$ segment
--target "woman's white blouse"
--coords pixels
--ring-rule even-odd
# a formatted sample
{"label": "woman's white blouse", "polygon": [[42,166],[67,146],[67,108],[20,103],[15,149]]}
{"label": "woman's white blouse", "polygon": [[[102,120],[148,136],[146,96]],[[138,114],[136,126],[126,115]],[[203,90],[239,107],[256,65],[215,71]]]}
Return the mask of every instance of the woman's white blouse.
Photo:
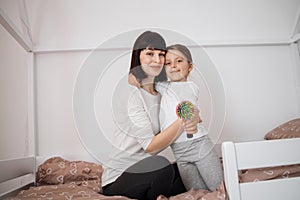
{"label": "woman's white blouse", "polygon": [[115,126],[114,135],[112,143],[113,146],[112,151],[109,156],[110,158],[107,163],[102,163],[104,167],[104,171],[102,181],[102,187],[116,180],[127,168],[150,155],[145,151],[150,143],[154,135],[160,131],[158,118],[159,116],[160,101],[161,95],[152,95],[142,89],[137,88],[130,85],[127,83],[119,83],[114,92],[115,97],[112,101],[112,110]]}

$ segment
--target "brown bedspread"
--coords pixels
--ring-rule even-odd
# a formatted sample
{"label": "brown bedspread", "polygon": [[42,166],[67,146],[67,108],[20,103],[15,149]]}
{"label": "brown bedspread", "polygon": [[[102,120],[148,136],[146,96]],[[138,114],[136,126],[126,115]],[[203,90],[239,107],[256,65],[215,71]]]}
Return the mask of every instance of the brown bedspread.
{"label": "brown bedspread", "polygon": [[[74,161],[72,162],[59,157],[54,157],[49,159],[39,166],[37,173],[37,187],[32,187],[26,190],[21,191],[16,197],[7,198],[10,200],[32,200],[37,199],[72,200],[70,199],[79,200],[85,199],[102,200],[127,200],[131,199],[123,196],[105,196],[101,194],[101,178],[103,170],[101,165],[82,161]],[[254,169],[244,170],[239,176],[240,182],[263,181],[278,178],[285,178],[297,176],[300,176],[300,165],[291,165],[292,166],[269,167],[271,168]],[[161,195],[156,199],[161,200],[184,200],[188,199],[199,200],[228,200],[228,195],[227,195],[224,182],[214,191],[212,192],[200,189],[192,189],[184,193],[174,196],[168,198]]]}
{"label": "brown bedspread", "polygon": [[228,196],[225,189],[224,182],[222,182],[220,186],[213,192],[209,192],[209,191],[201,189],[192,189],[184,193],[174,196],[168,198],[162,195],[157,198],[157,200],[228,200]]}
{"label": "brown bedspread", "polygon": [[273,167],[261,168],[255,169],[243,170],[241,174],[239,176],[239,180],[241,183],[248,182],[252,182],[268,180],[274,179],[287,178],[300,176],[300,164],[298,165],[292,165]]}
{"label": "brown bedspread", "polygon": [[[44,199],[63,200],[84,200],[88,199],[99,200],[129,200],[131,199],[123,196],[106,196],[98,193],[88,188],[83,186],[69,185],[59,184],[61,185],[50,185],[44,186],[32,187],[26,190],[21,191],[17,196],[6,199],[9,200],[35,200],[39,199],[44,200]],[[224,186],[223,182],[220,187],[218,187],[216,191],[212,192],[207,192],[209,191],[199,189],[197,190],[192,189],[184,193],[168,198],[161,195],[156,200],[184,200],[188,199],[199,200],[228,200]]]}
{"label": "brown bedspread", "polygon": [[129,198],[120,196],[112,196],[108,197],[98,193],[93,190],[88,188],[84,186],[70,185],[61,184],[59,185],[50,185],[44,186],[32,187],[26,190],[21,191],[17,196],[9,198],[6,199],[9,200],[39,200],[37,199],[44,200],[78,200],[85,200],[89,199],[96,200],[129,200]]}

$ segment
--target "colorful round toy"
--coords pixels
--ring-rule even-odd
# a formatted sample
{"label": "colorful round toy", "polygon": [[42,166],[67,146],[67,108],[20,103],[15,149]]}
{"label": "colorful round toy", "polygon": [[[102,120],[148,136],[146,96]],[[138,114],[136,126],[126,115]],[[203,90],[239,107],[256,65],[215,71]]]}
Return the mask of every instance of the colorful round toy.
{"label": "colorful round toy", "polygon": [[[186,120],[192,119],[194,116],[194,111],[193,113],[194,107],[194,106],[191,102],[187,101],[183,101],[179,103],[178,103],[176,107],[176,113],[179,118]],[[187,134],[188,139],[193,137],[193,134]]]}
{"label": "colorful round toy", "polygon": [[185,101],[187,100],[183,101],[177,104],[176,109],[176,113],[179,118],[186,120],[192,119],[194,116],[194,111],[193,113],[194,107],[194,105],[189,101]]}

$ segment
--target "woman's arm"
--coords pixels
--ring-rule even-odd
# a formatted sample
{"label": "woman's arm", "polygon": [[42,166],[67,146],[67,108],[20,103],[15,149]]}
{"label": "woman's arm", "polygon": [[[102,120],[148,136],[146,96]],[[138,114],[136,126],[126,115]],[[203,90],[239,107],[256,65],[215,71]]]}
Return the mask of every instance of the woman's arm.
{"label": "woman's arm", "polygon": [[131,73],[129,73],[128,78],[128,83],[131,85],[135,86],[139,88],[141,87],[141,85],[135,76]]}
{"label": "woman's arm", "polygon": [[182,132],[183,131],[182,122],[180,119],[177,119],[176,121],[172,123],[169,127],[165,129],[161,132],[153,137],[152,141],[151,141],[146,150],[147,152],[153,155],[158,153],[167,147],[174,142],[177,138]]}
{"label": "woman's arm", "polygon": [[198,124],[201,120],[200,116],[199,115],[199,111],[196,107],[194,110],[195,117],[193,119],[189,120],[182,120],[178,119],[174,122],[167,128],[158,134],[154,136],[147,148],[146,151],[151,154],[156,154],[158,153],[170,145],[179,137],[183,130],[188,134],[192,134],[197,133],[198,129],[197,131]]}

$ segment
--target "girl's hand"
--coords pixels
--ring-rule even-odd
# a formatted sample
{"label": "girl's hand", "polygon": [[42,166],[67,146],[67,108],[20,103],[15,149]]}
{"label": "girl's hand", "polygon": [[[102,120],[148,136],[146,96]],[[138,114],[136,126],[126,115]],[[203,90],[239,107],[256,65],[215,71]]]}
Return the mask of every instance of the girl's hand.
{"label": "girl's hand", "polygon": [[129,73],[128,78],[128,83],[139,88],[141,87],[140,83],[138,81],[135,76],[131,73]]}
{"label": "girl's hand", "polygon": [[198,132],[198,123],[201,123],[202,122],[202,118],[201,120],[199,113],[199,111],[194,105],[194,116],[196,116],[189,120],[181,120],[183,121],[183,125],[184,131],[188,134],[193,134]]}

